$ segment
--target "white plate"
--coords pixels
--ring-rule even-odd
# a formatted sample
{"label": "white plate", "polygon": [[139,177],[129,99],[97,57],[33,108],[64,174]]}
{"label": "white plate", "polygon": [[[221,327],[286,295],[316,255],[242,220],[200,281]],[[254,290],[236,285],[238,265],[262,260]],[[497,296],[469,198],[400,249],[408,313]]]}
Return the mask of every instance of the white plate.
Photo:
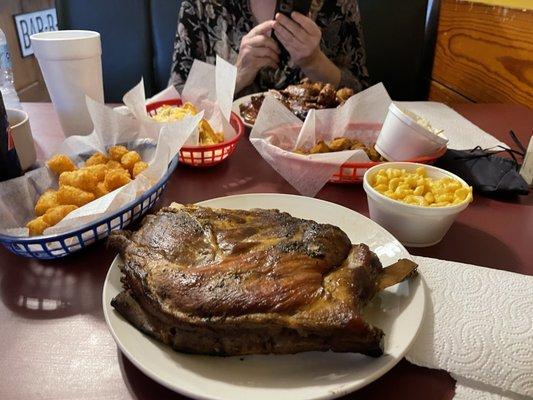
{"label": "white plate", "polygon": [[[401,360],[416,337],[424,315],[425,295],[421,278],[401,283],[380,293],[365,310],[367,319],[385,331],[385,355],[378,358],[372,358],[357,354],[324,352],[310,352],[293,355],[264,355],[240,357],[219,357],[191,355],[176,352],[143,334],[121,317],[110,305],[111,299],[121,291],[119,264],[121,260],[118,256],[112,264],[105,281],[103,292],[103,306],[106,321],[116,342],[128,359],[147,375],[166,387],[193,398],[202,399],[306,400],[336,398],[362,387],[383,375]],[[390,234],[371,220],[347,208],[317,199],[292,195],[272,194],[247,194],[214,199],[198,203],[205,206],[234,209],[275,208],[288,212],[294,216],[337,225],[347,233],[353,243],[366,243],[377,254],[384,265],[388,265],[400,258],[411,258],[404,247]]]}
{"label": "white plate", "polygon": [[262,94],[266,94],[268,92],[258,92],[260,93],[256,93],[244,96],[235,100],[232,105],[232,111],[241,118],[243,122],[246,127],[253,128],[254,125],[246,122],[240,113],[240,104],[246,103],[250,101],[252,96],[257,96]]}

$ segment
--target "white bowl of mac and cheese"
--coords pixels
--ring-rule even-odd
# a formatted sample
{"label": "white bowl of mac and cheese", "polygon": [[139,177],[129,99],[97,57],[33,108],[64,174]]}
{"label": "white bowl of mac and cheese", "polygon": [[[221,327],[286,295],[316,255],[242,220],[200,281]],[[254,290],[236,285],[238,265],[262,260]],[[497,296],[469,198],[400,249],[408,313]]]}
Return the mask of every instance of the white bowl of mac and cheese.
{"label": "white bowl of mac and cheese", "polygon": [[370,218],[386,229],[405,245],[412,247],[426,247],[436,244],[441,241],[459,214],[465,209],[472,200],[472,189],[464,180],[449,172],[433,166],[407,162],[391,162],[378,165],[368,169],[363,178],[363,187],[367,195]]}

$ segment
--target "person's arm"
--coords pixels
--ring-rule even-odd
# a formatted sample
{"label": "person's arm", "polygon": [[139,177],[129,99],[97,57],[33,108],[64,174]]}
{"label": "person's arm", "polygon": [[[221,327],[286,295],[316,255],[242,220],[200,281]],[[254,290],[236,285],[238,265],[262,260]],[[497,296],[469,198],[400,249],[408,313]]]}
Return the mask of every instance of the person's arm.
{"label": "person's arm", "polygon": [[207,56],[203,43],[205,43],[203,30],[201,28],[201,22],[198,17],[199,13],[194,1],[184,0],[181,4],[179,15],[177,31],[174,43],[173,61],[171,71],[170,84],[175,86],[177,90],[181,93],[193,63],[194,59],[205,61]]}

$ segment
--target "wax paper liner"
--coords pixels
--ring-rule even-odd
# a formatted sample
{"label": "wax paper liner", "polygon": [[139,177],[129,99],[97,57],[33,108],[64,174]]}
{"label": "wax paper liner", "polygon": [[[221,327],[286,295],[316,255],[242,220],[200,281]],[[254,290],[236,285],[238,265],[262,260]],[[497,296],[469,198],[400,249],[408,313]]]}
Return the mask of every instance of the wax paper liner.
{"label": "wax paper liner", "polygon": [[[224,132],[225,141],[229,140],[237,135],[230,123],[230,119],[237,72],[236,67],[217,56],[216,66],[198,60],[194,61],[183,90],[181,94],[172,86],[165,89],[151,98],[146,100],[142,79],[141,82],[124,95],[123,100],[125,107],[120,107],[118,111],[123,114],[130,114],[143,123],[148,131],[158,131],[161,126],[168,123],[157,122],[151,119],[146,112],[146,105],[158,101],[180,99],[184,102],[190,102],[199,110],[203,110],[205,118],[216,132]],[[195,146],[200,146],[198,129],[195,129],[184,145]]]}
{"label": "wax paper liner", "polygon": [[[200,113],[193,117],[160,126],[156,129],[127,115],[122,114],[87,97],[87,105],[95,130],[88,136],[72,136],[66,139],[58,150],[51,154],[47,154],[46,159],[57,153],[67,154],[79,165],[95,151],[105,152],[108,147],[117,144],[125,144],[129,149],[138,151],[144,161],[149,162],[149,167],[128,184],[73,211],[56,225],[45,230],[43,235],[63,233],[82,226],[114,212],[133,200],[152,186],[164,175],[170,161],[195,129],[204,113]],[[0,232],[13,236],[28,236],[28,229],[24,227],[28,221],[34,218],[34,206],[39,196],[48,189],[57,189],[58,177],[45,166],[30,171],[21,177],[0,183]]]}
{"label": "wax paper liner", "polygon": [[382,124],[386,116],[391,99],[382,84],[377,84],[353,96],[343,105],[335,109],[311,110],[304,123],[271,95],[267,94],[250,135],[250,141],[265,160],[282,176],[303,195],[315,196],[344,162],[371,162],[363,150],[352,150],[320,154],[306,155],[297,154],[292,151],[301,148],[310,148],[319,140],[329,141],[337,137],[347,137],[359,140],[369,147],[374,144]]}

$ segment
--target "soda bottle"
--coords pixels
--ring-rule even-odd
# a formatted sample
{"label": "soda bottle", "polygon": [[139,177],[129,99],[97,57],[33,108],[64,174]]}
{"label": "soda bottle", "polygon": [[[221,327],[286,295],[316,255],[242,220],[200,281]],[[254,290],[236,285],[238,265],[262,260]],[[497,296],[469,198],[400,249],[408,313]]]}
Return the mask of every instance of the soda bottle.
{"label": "soda bottle", "polygon": [[22,109],[20,101],[14,86],[14,81],[11,60],[6,38],[4,33],[0,28],[0,91],[4,99],[5,107],[7,108]]}
{"label": "soda bottle", "polygon": [[0,91],[0,182],[23,175],[22,174],[22,170],[10,130],[6,111],[3,100],[2,94]]}

